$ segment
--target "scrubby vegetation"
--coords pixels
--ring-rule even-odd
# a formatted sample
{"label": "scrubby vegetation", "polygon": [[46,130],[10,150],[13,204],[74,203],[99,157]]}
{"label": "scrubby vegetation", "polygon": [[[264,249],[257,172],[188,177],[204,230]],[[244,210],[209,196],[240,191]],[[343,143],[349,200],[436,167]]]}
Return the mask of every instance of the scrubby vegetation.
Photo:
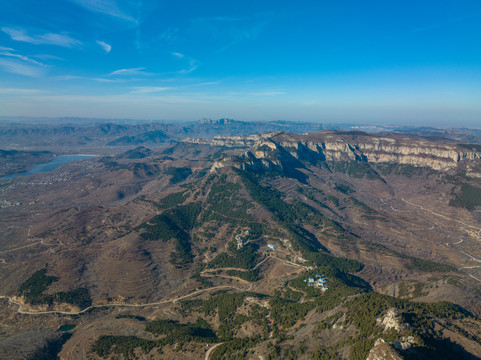
{"label": "scrubby vegetation", "polygon": [[413,257],[400,255],[400,257],[406,258],[410,260],[410,264],[406,268],[413,270],[427,272],[459,272],[456,268],[452,266],[447,264],[443,264],[436,262],[428,260],[421,259]]}
{"label": "scrubby vegetation", "polygon": [[125,318],[134,319],[140,321],[146,321],[145,317],[136,315],[126,314],[120,314],[115,316],[117,317],[115,318],[120,319]]}
{"label": "scrubby vegetation", "polygon": [[340,192],[347,195],[351,194],[355,192],[356,191],[347,185],[343,184],[336,184],[335,189]]}
{"label": "scrubby vegetation", "polygon": [[461,207],[465,208],[470,211],[474,210],[475,206],[481,206],[481,189],[466,183],[461,185],[459,193],[452,193],[455,197],[449,201],[449,205],[455,207]]}
{"label": "scrubby vegetation", "polygon": [[121,336],[101,335],[95,342],[93,346],[93,350],[98,356],[105,357],[112,353],[121,354],[126,358],[132,358],[134,355],[134,349],[139,348],[145,353],[149,353],[154,348],[160,345],[158,341],[144,339],[134,336]]}
{"label": "scrubby vegetation", "polygon": [[249,243],[244,246],[240,249],[236,251],[234,255],[229,255],[226,253],[222,253],[218,255],[209,263],[209,267],[214,268],[225,268],[229,267],[247,269],[251,269],[255,264],[258,258],[257,251],[257,247],[253,244]]}
{"label": "scrubby vegetation", "polygon": [[168,320],[157,320],[149,322],[146,326],[146,331],[159,335],[167,335],[177,341],[183,342],[198,341],[202,341],[206,338],[214,339],[216,336],[209,324],[204,320],[199,319],[196,323],[192,324],[191,323],[183,324],[176,321]]}
{"label": "scrubby vegetation", "polygon": [[354,197],[349,197],[350,200],[354,206],[362,210],[364,213],[369,214],[378,214],[378,212],[359,200]]}
{"label": "scrubby vegetation", "polygon": [[[358,278],[349,274],[340,271],[330,266],[323,266],[307,272],[301,276],[290,282],[291,286],[306,294],[311,300],[300,303],[297,299],[293,299],[289,292],[277,292],[275,296],[269,301],[272,311],[271,316],[277,328],[282,328],[287,329],[295,324],[298,320],[302,320],[310,310],[317,309],[318,312],[323,312],[332,309],[340,304],[349,296],[361,293],[369,290],[369,286],[365,282]],[[324,294],[317,288],[308,286],[304,280],[317,274],[323,274],[328,280],[327,285],[329,289]]]}
{"label": "scrubby vegetation", "polygon": [[221,293],[214,296],[207,300],[192,300],[183,302],[184,309],[190,311],[194,309],[201,312],[209,316],[214,316],[217,312],[220,324],[218,331],[220,337],[227,339],[232,338],[235,331],[241,324],[251,319],[244,316],[236,316],[236,311],[243,303],[247,293],[227,294],[229,293]]}
{"label": "scrubby vegetation", "polygon": [[200,320],[193,324],[189,323],[183,324],[170,320],[157,320],[147,323],[145,330],[154,334],[162,337],[156,340],[151,340],[140,338],[136,336],[100,336],[95,342],[93,346],[93,351],[98,355],[102,357],[108,356],[112,354],[121,354],[126,358],[130,358],[134,357],[134,350],[139,347],[144,353],[148,353],[155,348],[161,348],[166,345],[172,345],[176,343],[186,343],[190,342],[203,343],[210,343],[218,341],[216,335],[207,322]]}
{"label": "scrubby vegetation", "polygon": [[207,200],[207,202],[210,206],[210,210],[218,214],[238,220],[244,220],[248,218],[247,214],[247,210],[253,206],[242,197],[238,195],[241,190],[241,184],[229,181],[228,175],[222,174],[212,183]]}
{"label": "scrubby vegetation", "polygon": [[257,269],[255,270],[242,271],[236,270],[227,270],[226,273],[227,275],[237,277],[243,279],[247,281],[254,282],[258,280],[259,280],[259,272]]}
{"label": "scrubby vegetation", "polygon": [[175,206],[180,204],[184,202],[188,195],[186,190],[183,191],[174,193],[173,193],[166,196],[157,202],[156,205],[160,207],[160,208],[164,208],[167,209]]}
{"label": "scrubby vegetation", "polygon": [[85,308],[91,305],[92,301],[90,297],[90,291],[86,288],[79,288],[74,290],[65,292],[58,292],[52,295],[44,295],[45,301],[50,303],[53,302],[66,303],[71,304],[77,306],[81,308]]}
{"label": "scrubby vegetation", "polygon": [[255,178],[250,174],[243,172],[239,172],[252,198],[270,211],[281,226],[290,233],[293,246],[296,250],[304,250],[315,251],[322,247],[317,240],[314,235],[305,229],[298,223],[302,220],[322,222],[323,218],[316,210],[303,203],[298,201],[292,204],[288,204],[282,200],[282,194],[275,189],[262,187]]}
{"label": "scrubby vegetation", "polygon": [[261,341],[261,337],[255,337],[251,338],[245,338],[241,339],[237,338],[224,343],[216,348],[211,355],[210,360],[227,360],[234,359],[233,354],[236,352],[241,351],[239,359],[243,359],[242,355],[247,355],[246,353],[247,349],[251,348]]}
{"label": "scrubby vegetation", "polygon": [[51,305],[55,302],[60,303],[66,303],[77,306],[84,309],[92,304],[89,291],[87,288],[79,288],[71,291],[63,292],[59,292],[52,294],[44,294],[44,291],[48,288],[50,284],[58,280],[58,278],[54,276],[46,276],[47,269],[45,268],[36,272],[20,286],[17,295],[25,297],[26,302],[34,305],[41,304],[47,304]]}
{"label": "scrubby vegetation", "polygon": [[[445,359],[458,357],[450,346],[443,346],[440,333],[435,330],[435,324],[430,320],[434,317],[441,319],[461,319],[471,315],[458,306],[447,302],[431,303],[417,303],[371,292],[357,297],[345,304],[348,310],[346,314],[349,322],[355,326],[359,331],[358,335],[352,339],[351,354],[350,359],[365,359],[374,342],[381,334],[382,328],[376,324],[376,319],[390,308],[398,309],[402,317],[402,321],[407,323],[410,327],[405,333],[415,337],[416,343],[414,351],[418,354],[417,358],[439,358],[440,354]],[[400,337],[400,333],[392,332],[390,337],[383,335],[386,341],[393,341]]]}
{"label": "scrubby vegetation", "polygon": [[166,174],[172,176],[170,180],[171,183],[176,184],[183,181],[189,177],[192,173],[191,169],[187,167],[178,167],[180,168],[173,167],[175,168],[171,168],[167,169]]}
{"label": "scrubby vegetation", "polygon": [[437,172],[430,168],[415,166],[416,165],[393,163],[376,163],[375,167],[381,174],[386,175],[400,175],[405,176],[409,178],[425,174],[433,174]]}
{"label": "scrubby vegetation", "polygon": [[359,161],[338,161],[329,163],[330,167],[334,172],[338,172],[347,174],[350,176],[357,178],[366,178],[370,180],[376,180],[384,182],[384,181],[380,176],[368,163]]}
{"label": "scrubby vegetation", "polygon": [[352,273],[360,271],[364,266],[363,264],[355,260],[345,258],[337,257],[330,255],[317,252],[306,252],[304,255],[307,259],[311,261],[314,265],[319,267],[324,266],[329,266],[342,272],[348,272]]}
{"label": "scrubby vegetation", "polygon": [[27,302],[34,304],[38,302],[41,298],[43,293],[48,287],[52,283],[58,280],[58,278],[53,276],[46,276],[47,269],[45,268],[37,271],[33,274],[19,287],[18,294],[20,296],[24,296]]}
{"label": "scrubby vegetation", "polygon": [[178,205],[151,219],[146,223],[141,225],[136,229],[147,229],[140,236],[146,240],[161,240],[166,241],[173,238],[175,239],[175,248],[176,252],[172,254],[171,262],[179,266],[192,262],[192,256],[190,240],[190,232],[194,227],[197,218],[201,210],[201,204],[197,202],[184,205]]}

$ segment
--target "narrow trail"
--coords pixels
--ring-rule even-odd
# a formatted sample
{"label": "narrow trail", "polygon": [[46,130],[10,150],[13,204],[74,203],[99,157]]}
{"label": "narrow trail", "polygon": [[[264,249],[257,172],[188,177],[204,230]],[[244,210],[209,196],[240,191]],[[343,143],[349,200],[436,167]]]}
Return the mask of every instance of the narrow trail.
{"label": "narrow trail", "polygon": [[0,296],[0,299],[7,299],[11,303],[19,306],[17,312],[21,314],[32,315],[52,314],[71,315],[79,315],[87,312],[90,310],[97,308],[120,307],[144,307],[167,304],[170,303],[175,303],[180,300],[197,295],[202,293],[216,290],[229,288],[234,289],[245,291],[247,290],[234,286],[230,285],[222,285],[205,289],[197,290],[188,294],[174,298],[166,300],[156,302],[141,304],[115,304],[93,305],[86,308],[78,312],[58,311],[23,311],[22,308],[24,305],[15,301],[9,296]]}
{"label": "narrow trail", "polygon": [[[408,204],[419,208],[422,210],[447,220],[451,220],[463,225],[470,229],[474,229],[478,230],[478,234],[481,231],[480,229],[472,225],[466,223],[460,220],[454,219],[450,217],[437,213],[429,209],[427,209],[420,205],[415,204],[403,198],[400,199]],[[464,251],[458,249],[457,251],[467,256],[472,260],[477,262],[481,262],[480,259]],[[462,239],[454,243],[451,243],[451,245],[456,245],[461,244],[464,240]],[[469,273],[469,276],[481,282],[481,280],[474,276]],[[461,267],[458,269],[465,269],[474,268],[476,267]],[[453,247],[449,247],[450,243],[446,243],[447,248],[453,249]]]}
{"label": "narrow trail", "polygon": [[[199,274],[204,277],[219,277],[236,280],[244,283],[249,285],[248,289],[242,290],[245,291],[250,291],[254,285],[254,283],[248,281],[235,276],[223,275],[218,274],[216,275],[208,275],[203,273]],[[239,290],[241,290],[241,289],[231,286],[229,287],[234,288],[235,288]]]}
{"label": "narrow trail", "polygon": [[17,250],[20,250],[26,248],[32,247],[41,244],[39,245],[50,246],[55,246],[62,245],[59,243],[54,244],[46,243],[45,243],[43,239],[36,242],[30,244],[15,248],[0,251],[0,254],[2,254],[10,252]]}
{"label": "narrow trail", "polygon": [[299,303],[304,303],[305,298],[307,295],[307,293],[301,290],[297,289],[293,287],[292,287],[289,283],[287,287],[291,290],[302,294],[301,300],[300,298]]}
{"label": "narrow trail", "polygon": [[[43,315],[47,314],[70,315],[80,315],[97,308],[122,307],[132,307],[136,308],[160,305],[171,303],[175,303],[183,299],[198,295],[204,293],[222,289],[235,289],[241,291],[250,291],[254,285],[253,283],[235,276],[221,275],[209,275],[208,272],[213,271],[233,269],[240,270],[235,268],[220,268],[216,269],[211,269],[202,271],[200,276],[209,277],[216,276],[225,278],[234,279],[249,286],[247,289],[232,285],[221,285],[204,289],[197,290],[187,294],[173,298],[156,302],[140,304],[111,304],[93,305],[79,311],[61,311],[57,310],[47,311],[25,311],[21,308],[26,305],[14,300],[9,296],[0,295],[0,299],[8,299],[9,302],[18,306],[17,313],[28,315]],[[279,260],[290,265],[305,269],[308,267],[293,263],[289,261],[276,257],[273,257]],[[268,259],[268,257],[256,265],[256,267]]]}
{"label": "narrow trail", "polygon": [[476,230],[476,227],[472,225],[470,225],[460,220],[454,219],[450,217],[437,213],[429,209],[427,209],[420,205],[415,204],[407,200],[406,201],[403,197],[400,199],[406,203],[419,208],[424,211],[426,211],[432,214],[447,220],[452,220],[459,223],[471,228],[475,228]]}
{"label": "narrow trail", "polygon": [[209,360],[212,353],[216,348],[225,343],[223,342],[221,343],[219,343],[214,345],[208,349],[205,355],[205,360]]}
{"label": "narrow trail", "polygon": [[269,257],[267,257],[264,259],[252,268],[252,270],[254,270],[258,267],[263,263],[269,259]]}

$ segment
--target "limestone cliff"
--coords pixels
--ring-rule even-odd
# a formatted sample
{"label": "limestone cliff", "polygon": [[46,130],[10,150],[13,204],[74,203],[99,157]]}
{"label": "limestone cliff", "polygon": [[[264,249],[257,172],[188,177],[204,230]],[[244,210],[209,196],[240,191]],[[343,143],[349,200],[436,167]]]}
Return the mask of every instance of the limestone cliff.
{"label": "limestone cliff", "polygon": [[263,167],[267,169],[277,169],[291,157],[299,161],[309,161],[314,163],[318,161],[359,161],[367,163],[392,163],[425,167],[440,171],[448,171],[463,165],[470,176],[479,177],[479,166],[473,166],[473,162],[477,164],[481,161],[481,153],[464,148],[450,142],[432,141],[419,137],[396,134],[382,135],[374,135],[360,132],[322,131],[319,132],[301,135],[281,132],[275,133],[258,134],[249,136],[217,137],[211,140],[195,139],[186,139],[185,142],[231,147],[244,148],[250,148],[242,157],[248,163],[241,166]]}

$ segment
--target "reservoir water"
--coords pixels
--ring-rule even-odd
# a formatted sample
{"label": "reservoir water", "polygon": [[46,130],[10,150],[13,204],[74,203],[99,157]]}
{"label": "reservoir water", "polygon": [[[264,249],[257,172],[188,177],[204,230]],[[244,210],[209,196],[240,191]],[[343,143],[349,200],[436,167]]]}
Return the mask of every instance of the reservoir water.
{"label": "reservoir water", "polygon": [[18,177],[22,176],[38,174],[43,173],[47,173],[55,170],[61,166],[70,162],[95,157],[95,155],[64,155],[62,156],[58,156],[49,162],[45,163],[38,164],[34,166],[28,171],[20,173],[9,175],[1,178],[7,180]]}

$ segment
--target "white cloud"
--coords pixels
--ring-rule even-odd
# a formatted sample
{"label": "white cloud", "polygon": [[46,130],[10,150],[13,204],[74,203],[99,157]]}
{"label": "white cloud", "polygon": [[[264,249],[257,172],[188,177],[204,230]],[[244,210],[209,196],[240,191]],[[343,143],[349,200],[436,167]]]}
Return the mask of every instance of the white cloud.
{"label": "white cloud", "polygon": [[16,58],[36,65],[43,66],[47,66],[42,63],[38,61],[27,56],[26,56],[16,53],[8,51],[0,51],[0,56]]}
{"label": "white cloud", "polygon": [[253,93],[250,95],[259,96],[271,96],[282,95],[286,94],[286,92],[282,90],[274,89],[272,90],[266,90]]}
{"label": "white cloud", "polygon": [[60,57],[48,54],[35,54],[37,55],[32,55],[32,57],[43,60],[58,60],[62,61],[66,60]]}
{"label": "white cloud", "polygon": [[37,89],[14,88],[13,88],[0,88],[0,94],[13,95],[24,95],[41,94],[46,92],[45,90]]}
{"label": "white cloud", "polygon": [[184,58],[184,54],[177,52],[172,52],[171,54],[176,57],[180,58]]}
{"label": "white cloud", "polygon": [[56,45],[64,47],[76,47],[81,45],[81,42],[71,37],[65,33],[49,33],[34,35],[28,35],[25,29],[16,28],[2,27],[1,30],[10,36],[14,40],[18,41],[25,42],[37,45]]}
{"label": "white cloud", "polygon": [[109,74],[107,74],[111,76],[120,75],[124,76],[135,75],[150,75],[150,73],[145,72],[145,67],[141,67],[137,68],[129,68],[116,70],[112,72]]}
{"label": "white cloud", "polygon": [[126,79],[120,78],[113,79],[111,78],[95,77],[89,77],[74,75],[63,75],[61,76],[56,77],[56,79],[64,81],[75,80],[86,80],[99,82],[110,83],[124,83],[130,80]]}
{"label": "white cloud", "polygon": [[81,6],[93,12],[96,12],[107,15],[130,22],[136,23],[136,25],[139,21],[125,11],[121,10],[116,2],[112,0],[70,0]]}
{"label": "white cloud", "polygon": [[32,77],[39,77],[43,75],[45,71],[42,67],[26,64],[24,62],[20,62],[16,60],[4,59],[0,59],[0,68],[7,72],[15,74],[27,76]]}
{"label": "white cloud", "polygon": [[129,93],[136,94],[143,94],[160,92],[173,89],[172,87],[158,87],[147,86],[143,87],[134,87],[132,91]]}
{"label": "white cloud", "polygon": [[191,59],[189,62],[190,67],[186,69],[183,69],[177,72],[180,74],[188,74],[196,70],[198,67],[197,61],[195,59]]}
{"label": "white cloud", "polygon": [[210,103],[210,101],[206,99],[196,97],[188,94],[182,95],[166,95],[160,96],[156,95],[141,97],[136,96],[133,94],[126,94],[122,95],[101,95],[97,96],[91,95],[41,95],[35,96],[35,100],[46,102],[52,101],[54,103],[76,102],[86,104],[92,103],[108,104],[110,105],[115,104],[120,106],[131,105],[137,106],[143,104],[156,105],[160,103],[173,104],[197,104]]}
{"label": "white cloud", "polygon": [[0,46],[0,50],[3,51],[16,51],[12,48],[11,48]]}
{"label": "white cloud", "polygon": [[112,48],[111,45],[110,45],[103,41],[97,40],[96,43],[101,46],[103,50],[107,53],[109,53],[110,52]]}

